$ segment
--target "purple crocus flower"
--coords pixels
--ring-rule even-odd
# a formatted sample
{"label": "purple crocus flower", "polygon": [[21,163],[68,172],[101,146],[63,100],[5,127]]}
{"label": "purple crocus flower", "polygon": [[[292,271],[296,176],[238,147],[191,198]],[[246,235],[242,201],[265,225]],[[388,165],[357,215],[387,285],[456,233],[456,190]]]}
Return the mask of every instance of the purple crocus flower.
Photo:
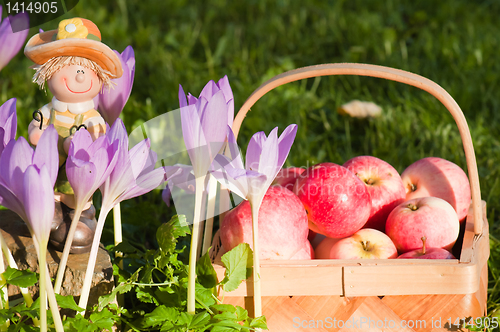
{"label": "purple crocus flower", "polygon": [[110,175],[100,187],[103,197],[102,206],[110,208],[122,201],[142,195],[152,190],[157,187],[164,181],[165,169],[162,167],[154,169],[157,158],[155,153],[150,150],[150,140],[146,139],[136,145],[129,151],[127,133],[122,120],[118,118],[112,128],[108,133],[110,141],[118,141],[119,145],[118,158],[115,166]]}
{"label": "purple crocus flower", "polygon": [[2,21],[2,7],[0,6],[0,56],[0,70],[7,65],[10,60],[17,54],[22,47],[25,41],[29,31],[29,18],[27,13],[20,13],[14,16],[10,16]]}
{"label": "purple crocus flower", "polygon": [[45,164],[39,169],[34,165],[30,165],[26,170],[23,181],[23,198],[26,216],[26,221],[36,238],[45,246],[47,245],[51,230],[51,226],[54,216],[55,204],[54,206],[53,187],[49,174],[48,168]]}
{"label": "purple crocus flower", "polygon": [[118,158],[119,141],[110,142],[108,136],[104,135],[93,141],[88,130],[82,129],[76,132],[71,142],[66,163],[66,172],[68,180],[75,194],[75,203],[77,207],[83,207],[94,193],[105,181],[115,166]]}
{"label": "purple crocus flower", "polygon": [[206,104],[217,92],[222,91],[227,108],[227,112],[228,118],[227,124],[231,127],[233,122],[234,116],[234,99],[231,87],[230,86],[227,75],[222,78],[216,83],[212,80],[207,83],[200,94],[199,98],[197,98],[188,93],[186,101],[186,96],[181,86],[179,87],[179,91],[178,95],[180,107],[191,105],[195,105],[199,102]]}
{"label": "purple crocus flower", "polygon": [[[195,178],[206,175],[215,156],[223,147],[227,133],[226,126],[232,126],[234,115],[234,97],[226,75],[216,83],[212,80],[206,84],[198,99],[188,92],[187,98],[181,85],[178,94],[180,107],[183,136],[187,150],[193,166],[179,164],[166,167],[168,184],[161,196],[168,206],[170,205],[171,190],[175,186],[190,192],[195,192]],[[224,121],[224,114],[227,114],[227,122]]]}
{"label": "purple crocus flower", "polygon": [[267,190],[282,167],[287,157],[296,135],[297,125],[294,124],[287,127],[279,138],[277,137],[278,127],[274,128],[267,138],[264,132],[259,132],[253,135],[247,148],[245,168],[243,162],[237,148],[236,141],[232,130],[229,132],[228,141],[232,159],[222,155],[218,155],[215,160],[219,167],[214,166],[217,170],[211,172],[220,182],[226,186],[233,192],[243,198],[247,199],[254,204],[260,204]]}
{"label": "purple crocus flower", "polygon": [[[52,124],[43,133],[35,151],[23,137],[9,142],[0,157],[0,204],[17,213],[28,225],[31,231],[39,240],[43,238],[48,239],[46,228],[50,229],[53,217],[49,218],[54,208],[53,187],[57,177],[59,162],[57,147],[58,135]],[[27,182],[32,183],[35,179],[46,178],[37,185],[26,186]],[[40,208],[40,202],[47,204],[46,211]],[[43,222],[48,224],[39,225]],[[38,217],[33,215],[39,213]]]}
{"label": "purple crocus flower", "polygon": [[0,107],[0,156],[5,147],[10,141],[10,140],[15,139],[17,128],[16,102],[17,100],[16,98],[12,98],[7,101],[2,105]]}
{"label": "purple crocus flower", "polygon": [[116,84],[115,86],[101,91],[98,96],[98,102],[94,99],[95,104],[98,105],[98,109],[106,122],[112,125],[121,113],[130,96],[133,84],[135,72],[135,60],[134,51],[131,46],[127,46],[121,54],[115,50],[114,51],[120,59],[123,69],[123,75],[119,78],[111,80]]}

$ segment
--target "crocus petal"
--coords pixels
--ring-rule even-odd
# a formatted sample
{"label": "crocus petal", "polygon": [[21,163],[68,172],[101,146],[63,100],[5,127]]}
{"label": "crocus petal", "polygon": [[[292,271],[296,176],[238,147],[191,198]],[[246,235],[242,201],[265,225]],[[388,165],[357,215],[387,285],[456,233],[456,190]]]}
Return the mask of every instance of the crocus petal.
{"label": "crocus petal", "polygon": [[266,175],[274,179],[275,176],[279,170],[277,166],[278,158],[278,139],[277,135],[278,129],[277,127],[272,130],[267,139],[263,143],[257,171]]}
{"label": "crocus petal", "polygon": [[245,168],[243,164],[243,163],[240,151],[236,141],[236,139],[232,130],[228,125],[228,145],[232,161],[233,166],[236,168]]}
{"label": "crocus petal", "polygon": [[4,150],[0,158],[0,176],[6,185],[16,196],[20,196],[22,193],[22,181],[19,180],[23,178],[24,173],[29,165],[32,164],[33,156],[34,151],[23,137],[20,137],[17,141],[11,140]]}
{"label": "crocus petal", "polygon": [[134,52],[131,46],[129,46],[120,54],[119,52],[115,51],[120,60],[123,69],[123,73],[121,77],[111,80],[115,84],[112,88],[104,89],[99,93],[99,111],[107,123],[113,124],[121,113],[130,96],[132,88],[135,71],[135,63]]}
{"label": "crocus petal", "polygon": [[77,200],[77,204],[84,204],[93,193],[97,177],[98,176],[96,167],[93,163],[75,158],[72,156],[68,156],[66,163],[66,172],[68,180],[72,187],[75,194],[75,199]]}
{"label": "crocus petal", "polygon": [[218,152],[220,151],[226,140],[227,134],[227,124],[225,120],[227,119],[227,108],[222,91],[220,91],[213,95],[201,117],[202,124],[202,129],[205,136],[206,140],[210,142],[209,148],[211,153],[210,163]]}
{"label": "crocus petal", "polygon": [[201,98],[202,97],[207,100],[210,100],[215,94],[215,93],[219,91],[219,89],[213,80],[210,80],[205,86],[201,92],[199,97]]}
{"label": "crocus petal", "polygon": [[23,200],[27,219],[26,221],[39,241],[48,241],[49,236],[54,215],[54,208],[53,189],[49,174],[45,165],[41,169],[39,174],[35,167],[36,166],[32,165],[28,167],[24,176],[24,181]]}
{"label": "crocus petal", "polygon": [[234,99],[227,75],[226,75],[218,81],[217,86],[223,91],[226,102],[228,106],[228,125],[232,127],[234,116]]}
{"label": "crocus petal", "polygon": [[186,98],[186,96],[183,89],[181,85],[179,85],[178,97],[179,101],[179,106],[180,108],[184,107],[188,105]]}
{"label": "crocus petal", "polygon": [[0,140],[0,146],[5,147],[11,139],[15,139],[17,128],[17,123],[16,106],[17,98],[12,98],[7,100],[4,104],[0,106],[0,126],[4,131],[4,135],[2,140]]}
{"label": "crocus petal", "polygon": [[59,166],[58,141],[58,135],[57,131],[53,125],[50,125],[44,132],[41,137],[35,150],[33,157],[33,164],[37,166],[40,171],[43,165],[47,165],[47,169],[53,187],[55,183],[57,178]]}
{"label": "crocus petal", "polygon": [[266,140],[266,136],[264,132],[256,132],[251,138],[247,147],[245,169],[257,169],[260,161],[260,154],[261,156],[263,142]]}
{"label": "crocus petal", "polygon": [[109,142],[113,142],[117,139],[120,143],[120,148],[124,148],[124,149],[128,150],[128,137],[127,132],[125,126],[123,122],[119,117],[113,124],[110,129],[106,132],[106,136],[108,137]]}
{"label": "crocus petal", "polygon": [[290,150],[295,138],[297,130],[297,125],[295,124],[291,124],[293,125],[290,125],[283,131],[278,140],[279,150],[278,166],[281,168],[286,160]]}
{"label": "crocus petal", "polygon": [[7,64],[19,51],[22,47],[29,31],[29,19],[27,13],[21,13],[14,16],[10,16],[4,20],[0,25],[0,70],[7,65]]}
{"label": "crocus petal", "polygon": [[187,97],[188,103],[188,105],[194,105],[198,102],[198,98],[195,97],[189,93],[188,93]]}
{"label": "crocus petal", "polygon": [[136,185],[132,186],[121,196],[119,200],[121,201],[136,197],[145,194],[158,187],[164,180],[165,172],[164,168],[161,167],[139,177],[136,182]]}
{"label": "crocus petal", "polygon": [[1,205],[13,211],[19,215],[23,220],[26,220],[24,209],[24,205],[22,201],[21,202],[22,197],[21,195],[19,199],[9,188],[0,183],[0,205]]}
{"label": "crocus petal", "polygon": [[150,148],[150,143],[149,139],[145,139],[139,143],[134,146],[128,153],[130,159],[129,161],[131,165],[133,177],[138,179],[138,177],[144,169],[149,157],[152,156],[149,154]]}
{"label": "crocus petal", "polygon": [[4,129],[0,127],[0,155],[1,155],[4,149],[6,144],[3,143],[4,141],[5,134],[5,130]]}
{"label": "crocus petal", "polygon": [[87,150],[92,145],[93,141],[91,135],[86,129],[82,129],[77,131],[74,135],[73,139],[71,141],[68,153],[68,155],[72,155],[78,158],[86,161],[90,160],[90,156]]}

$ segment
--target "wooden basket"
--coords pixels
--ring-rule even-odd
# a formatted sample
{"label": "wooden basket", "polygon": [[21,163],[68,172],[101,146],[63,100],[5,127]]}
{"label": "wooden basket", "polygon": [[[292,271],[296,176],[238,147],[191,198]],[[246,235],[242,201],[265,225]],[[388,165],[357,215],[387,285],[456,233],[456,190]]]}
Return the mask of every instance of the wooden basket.
{"label": "wooden basket", "polygon": [[[357,64],[327,64],[296,69],[279,75],[265,83],[254,92],[245,103],[235,118],[233,130],[237,135],[243,119],[252,105],[267,92],[282,84],[306,78],[330,75],[354,75],[378,77],[409,84],[429,92],[441,101],[455,119],[463,142],[472,194],[472,203],[466,221],[460,259],[444,260],[393,259],[387,260],[318,260],[296,261],[261,261],[262,303],[269,329],[273,332],[288,331],[460,331],[456,324],[466,319],[482,317],[486,314],[489,244],[488,223],[486,217],[486,203],[481,200],[477,167],[470,133],[463,113],[451,96],[437,84],[425,78],[408,72],[380,66]],[[241,306],[253,313],[253,281],[251,278],[234,291],[221,294],[223,302]],[[214,264],[219,278],[223,278],[224,268],[216,258]]]}

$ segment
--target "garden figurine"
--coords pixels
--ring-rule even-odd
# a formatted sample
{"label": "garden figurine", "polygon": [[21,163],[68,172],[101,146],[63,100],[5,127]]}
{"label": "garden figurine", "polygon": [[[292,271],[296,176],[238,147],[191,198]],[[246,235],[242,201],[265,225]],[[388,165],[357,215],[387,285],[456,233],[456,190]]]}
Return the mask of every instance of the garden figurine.
{"label": "garden figurine", "polygon": [[[74,18],[61,21],[57,29],[36,34],[29,40],[25,48],[25,55],[35,63],[33,81],[43,89],[46,84],[53,95],[52,101],[34,112],[28,131],[30,143],[36,146],[44,130],[53,123],[59,135],[59,171],[55,189],[56,211],[49,240],[57,249],[62,250],[71,222],[75,206],[73,191],[66,177],[65,164],[71,140],[75,132],[82,128],[86,128],[94,140],[106,133],[106,123],[94,104],[93,98],[98,95],[102,88],[111,88],[111,79],[121,77],[123,70],[119,57],[108,46],[101,42],[101,35],[97,26],[89,20],[81,18]],[[82,253],[90,250],[96,227],[95,210],[91,199],[87,204],[78,224],[71,248],[71,253]]]}

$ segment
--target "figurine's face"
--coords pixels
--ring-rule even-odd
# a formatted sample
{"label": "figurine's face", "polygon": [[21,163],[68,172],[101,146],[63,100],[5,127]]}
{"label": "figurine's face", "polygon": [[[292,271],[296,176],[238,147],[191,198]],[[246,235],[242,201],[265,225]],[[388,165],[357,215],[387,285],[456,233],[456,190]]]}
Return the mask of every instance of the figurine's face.
{"label": "figurine's face", "polygon": [[70,65],[64,67],[54,74],[47,82],[49,89],[57,99],[63,102],[71,103],[84,102],[93,99],[99,92],[101,88],[101,83],[96,73],[88,68],[78,65]]}

